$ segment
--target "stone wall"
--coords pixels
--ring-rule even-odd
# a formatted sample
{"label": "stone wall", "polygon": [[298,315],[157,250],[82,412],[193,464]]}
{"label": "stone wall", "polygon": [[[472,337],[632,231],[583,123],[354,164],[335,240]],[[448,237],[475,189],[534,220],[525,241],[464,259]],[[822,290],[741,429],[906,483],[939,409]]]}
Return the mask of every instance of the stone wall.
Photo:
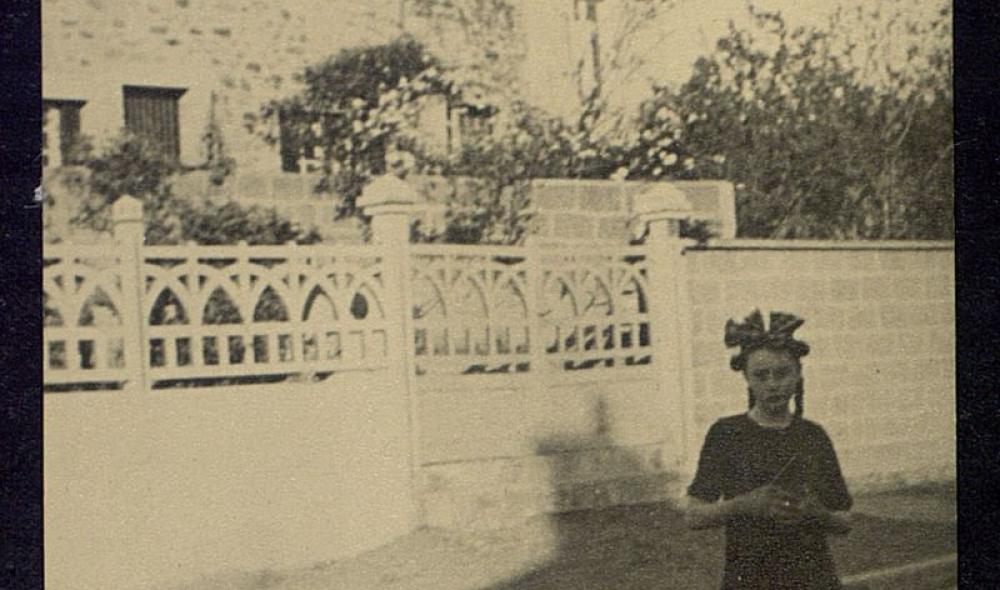
{"label": "stone wall", "polygon": [[371,26],[379,22],[377,9],[374,17],[366,16],[367,4],[341,0],[318,2],[242,0],[179,0],[166,2],[126,3],[97,0],[46,0],[42,3],[43,97],[87,100],[81,114],[81,132],[95,138],[99,144],[124,126],[122,85],[139,85],[187,88],[179,103],[181,162],[192,165],[202,163],[205,154],[200,141],[209,119],[211,96],[216,95],[216,117],[230,152],[244,170],[280,171],[280,161],[276,150],[245,129],[244,114],[258,112],[264,102],[296,91],[292,73],[347,46],[381,41],[387,33]]}

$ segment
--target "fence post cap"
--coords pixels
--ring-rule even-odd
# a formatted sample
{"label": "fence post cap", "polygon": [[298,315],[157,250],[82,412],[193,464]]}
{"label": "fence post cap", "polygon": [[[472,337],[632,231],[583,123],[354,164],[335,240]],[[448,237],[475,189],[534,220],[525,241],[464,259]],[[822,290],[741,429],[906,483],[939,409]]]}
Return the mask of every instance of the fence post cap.
{"label": "fence post cap", "polygon": [[693,209],[692,205],[686,194],[672,183],[666,182],[655,183],[653,187],[639,194],[634,198],[633,213],[640,219],[644,221],[653,221],[665,219],[685,219],[690,216]]}
{"label": "fence post cap", "polygon": [[403,211],[416,205],[424,203],[425,199],[412,184],[391,174],[385,174],[374,179],[363,188],[362,195],[356,200],[356,205],[362,208],[367,215],[380,212],[394,212]]}
{"label": "fence post cap", "polygon": [[115,222],[137,221],[143,219],[143,206],[142,201],[128,194],[119,197],[112,205],[112,217]]}

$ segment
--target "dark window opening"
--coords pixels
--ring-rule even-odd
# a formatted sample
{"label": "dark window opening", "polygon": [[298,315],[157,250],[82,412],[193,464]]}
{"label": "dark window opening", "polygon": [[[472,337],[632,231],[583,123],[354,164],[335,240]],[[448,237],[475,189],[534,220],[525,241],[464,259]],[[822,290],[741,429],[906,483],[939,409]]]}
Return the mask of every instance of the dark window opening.
{"label": "dark window opening", "polygon": [[123,89],[125,125],[126,129],[138,136],[144,138],[160,149],[161,153],[175,162],[180,159],[179,101],[187,89],[141,86],[133,86],[125,85]]}
{"label": "dark window opening", "polygon": [[43,99],[42,159],[43,167],[53,166],[70,165],[77,163],[75,151],[80,137],[81,110],[87,102],[83,100],[61,99]]}

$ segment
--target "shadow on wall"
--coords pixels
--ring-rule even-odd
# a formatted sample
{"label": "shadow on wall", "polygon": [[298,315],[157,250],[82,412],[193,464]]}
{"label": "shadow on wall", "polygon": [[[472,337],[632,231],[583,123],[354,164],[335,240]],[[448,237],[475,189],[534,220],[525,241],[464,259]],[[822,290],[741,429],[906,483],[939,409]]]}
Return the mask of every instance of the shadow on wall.
{"label": "shadow on wall", "polygon": [[[712,587],[718,580],[704,576],[704,571],[714,571],[703,562],[716,557],[712,550],[706,555],[703,545],[678,548],[672,541],[683,526],[681,514],[668,499],[681,482],[676,474],[663,470],[659,453],[626,448],[615,444],[611,420],[606,400],[598,398],[595,405],[596,429],[591,435],[554,435],[538,441],[536,453],[549,459],[551,484],[553,488],[554,513],[548,517],[556,542],[554,555],[545,565],[508,580],[490,586],[484,590],[521,590],[528,589],[567,590],[585,588],[631,589],[658,588],[663,580],[685,579],[691,581],[690,588]],[[708,541],[709,545],[721,545],[721,535],[714,533]]]}
{"label": "shadow on wall", "polygon": [[538,441],[535,454],[548,458],[553,496],[553,511],[557,513],[653,501],[665,499],[668,484],[676,479],[675,475],[663,471],[663,458],[658,449],[645,458],[639,451],[616,445],[612,435],[612,424],[607,402],[602,396],[595,400],[594,434],[555,434]]}

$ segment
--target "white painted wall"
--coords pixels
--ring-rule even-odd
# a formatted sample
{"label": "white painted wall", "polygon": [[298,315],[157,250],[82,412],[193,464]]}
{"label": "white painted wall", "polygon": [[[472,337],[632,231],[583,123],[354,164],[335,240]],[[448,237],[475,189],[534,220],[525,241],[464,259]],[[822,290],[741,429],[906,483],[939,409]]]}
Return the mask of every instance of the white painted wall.
{"label": "white painted wall", "polygon": [[157,584],[185,583],[217,572],[300,566],[354,554],[379,545],[411,530],[415,524],[410,494],[408,421],[404,388],[378,372],[340,375],[321,383],[142,391],[82,392],[44,396],[45,535],[46,587],[52,589],[148,588]]}

